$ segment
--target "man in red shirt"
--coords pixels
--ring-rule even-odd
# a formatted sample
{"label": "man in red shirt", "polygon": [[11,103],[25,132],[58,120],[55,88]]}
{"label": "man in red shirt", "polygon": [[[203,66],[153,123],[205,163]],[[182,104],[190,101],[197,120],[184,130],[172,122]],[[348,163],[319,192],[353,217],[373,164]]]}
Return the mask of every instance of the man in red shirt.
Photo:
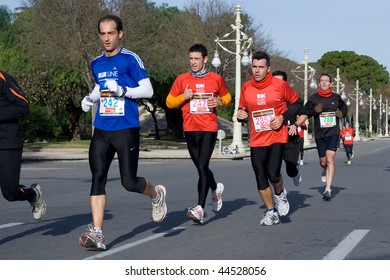
{"label": "man in red shirt", "polygon": [[287,110],[286,102],[293,104],[299,99],[299,95],[284,81],[272,76],[270,64],[270,58],[268,54],[259,50],[252,55],[252,76],[250,80],[243,84],[240,97],[239,108],[237,115],[238,121],[242,121],[249,117],[250,127],[250,140],[251,162],[256,178],[258,192],[266,207],[266,211],[259,224],[264,226],[279,224],[280,222],[279,216],[287,215],[289,211],[289,203],[287,199],[287,192],[283,185],[283,181],[281,173],[281,169],[284,147],[288,140],[288,129],[284,114]]}
{"label": "man in red shirt", "polygon": [[175,81],[166,100],[167,108],[181,108],[184,123],[183,124],[188,150],[192,160],[196,167],[198,172],[199,178],[197,186],[198,194],[197,206],[188,208],[187,217],[197,223],[203,223],[204,209],[207,196],[210,188],[212,193],[212,210],[216,212],[220,210],[222,206],[222,195],[224,188],[224,184],[216,182],[213,173],[209,168],[209,162],[215,146],[218,128],[218,124],[216,107],[223,107],[229,104],[231,100],[231,96],[228,91],[224,79],[219,75],[210,71],[206,66],[208,59],[207,50],[202,44],[195,44],[189,50],[189,57],[190,71],[178,76]]}
{"label": "man in red shirt", "polygon": [[343,142],[343,145],[346,153],[347,159],[348,160],[347,163],[349,165],[352,163],[351,160],[353,157],[354,156],[353,151],[353,145],[354,141],[355,133],[354,129],[350,127],[350,123],[348,121],[345,123],[345,127],[341,130],[340,136]]}

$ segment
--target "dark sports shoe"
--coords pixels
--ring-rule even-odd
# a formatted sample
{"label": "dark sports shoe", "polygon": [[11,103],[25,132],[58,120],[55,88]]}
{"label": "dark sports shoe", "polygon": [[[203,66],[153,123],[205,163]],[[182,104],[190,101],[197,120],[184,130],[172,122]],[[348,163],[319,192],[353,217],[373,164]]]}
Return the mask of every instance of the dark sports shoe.
{"label": "dark sports shoe", "polygon": [[37,220],[39,220],[43,218],[46,212],[46,204],[44,200],[42,198],[42,193],[41,186],[38,184],[34,184],[29,187],[34,190],[36,194],[36,196],[34,200],[30,202],[31,208],[33,215],[33,217]]}
{"label": "dark sports shoe", "polygon": [[302,180],[302,177],[299,171],[297,175],[298,176],[293,177],[293,182],[296,187],[297,187],[301,184]]}
{"label": "dark sports shoe", "polygon": [[79,244],[84,247],[96,251],[102,251],[106,250],[106,247],[104,237],[101,231],[95,231],[92,225],[90,225],[92,224],[88,225],[88,231],[82,234],[79,239]]}
{"label": "dark sports shoe", "polygon": [[326,200],[327,201],[331,200],[331,191],[327,190],[325,190],[322,195],[322,199]]}

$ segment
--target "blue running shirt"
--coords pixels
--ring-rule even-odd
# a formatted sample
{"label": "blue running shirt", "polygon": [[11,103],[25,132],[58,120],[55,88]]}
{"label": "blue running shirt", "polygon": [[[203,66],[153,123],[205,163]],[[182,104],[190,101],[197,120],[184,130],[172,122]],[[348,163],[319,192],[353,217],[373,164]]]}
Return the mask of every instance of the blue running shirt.
{"label": "blue running shirt", "polygon": [[[117,81],[119,85],[134,88],[138,86],[138,82],[143,79],[148,78],[148,74],[145,69],[142,61],[138,55],[124,48],[122,48],[116,55],[108,57],[103,54],[94,59],[91,63],[91,68],[96,82],[100,87],[100,91],[104,91],[106,89],[104,86],[107,79],[113,79]],[[101,114],[99,108],[104,105],[100,103],[105,99],[100,98],[98,102],[98,108],[96,112],[94,124],[96,128],[106,131],[115,131],[140,126],[139,119],[137,100],[135,99],[124,98],[124,115],[113,115]]]}

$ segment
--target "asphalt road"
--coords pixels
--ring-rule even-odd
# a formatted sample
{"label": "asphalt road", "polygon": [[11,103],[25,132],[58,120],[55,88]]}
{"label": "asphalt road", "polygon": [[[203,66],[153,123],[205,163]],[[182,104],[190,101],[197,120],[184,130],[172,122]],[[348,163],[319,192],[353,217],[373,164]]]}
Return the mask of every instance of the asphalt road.
{"label": "asphalt road", "polygon": [[38,222],[33,219],[27,202],[10,203],[0,198],[0,260],[76,260],[91,259],[114,260],[313,260],[334,259],[357,260],[390,260],[389,240],[390,224],[389,218],[390,176],[390,141],[376,140],[356,143],[353,165],[347,166],[344,152],[341,148],[336,155],[336,173],[333,192],[334,198],[328,203],[321,199],[323,184],[320,180],[321,170],[319,166],[316,150],[306,151],[304,164],[301,168],[303,183],[296,188],[290,178],[284,177],[290,203],[290,213],[281,219],[281,224],[269,227],[260,226],[259,222],[264,211],[264,206],[257,193],[254,176],[249,159],[239,160],[215,160],[210,164],[217,181],[224,182],[223,207],[219,213],[212,212],[210,203],[206,207],[206,216],[204,225],[195,224],[186,218],[186,209],[196,203],[197,194],[196,190],[197,174],[191,160],[153,161],[141,161],[139,165],[139,175],[149,178],[153,184],[164,184],[167,189],[168,216],[161,224],[155,224],[151,218],[151,206],[148,198],[138,194],[127,192],[121,187],[117,161],[112,164],[107,185],[108,201],[104,229],[108,250],[104,252],[93,252],[79,246],[77,239],[91,221],[89,203],[90,171],[87,161],[53,161],[23,162],[21,182],[28,185],[35,182],[41,183],[48,209],[45,218]]}

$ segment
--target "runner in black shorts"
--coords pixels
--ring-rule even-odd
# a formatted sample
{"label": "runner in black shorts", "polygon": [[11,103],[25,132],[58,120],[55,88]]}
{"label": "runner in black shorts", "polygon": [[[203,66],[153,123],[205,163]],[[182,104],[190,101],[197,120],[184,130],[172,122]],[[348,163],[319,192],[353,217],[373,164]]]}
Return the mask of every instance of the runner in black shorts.
{"label": "runner in black shorts", "polygon": [[27,201],[30,203],[33,215],[36,220],[42,219],[46,212],[46,204],[42,198],[42,191],[40,185],[34,184],[29,187],[19,184],[20,177],[23,142],[18,121],[18,118],[29,114],[29,104],[24,93],[19,86],[16,80],[9,74],[0,69],[0,185],[3,197],[7,200],[12,202],[17,201]]}
{"label": "runner in black shorts", "polygon": [[309,117],[314,117],[314,127],[315,139],[319,156],[320,164],[323,169],[321,176],[322,181],[325,183],[325,189],[323,193],[323,200],[331,200],[331,189],[335,172],[335,156],[339,143],[340,135],[339,120],[347,115],[347,107],[345,103],[337,93],[332,92],[330,75],[326,74],[322,74],[319,79],[320,89],[311,96],[306,104],[305,104],[301,115],[291,128],[292,128],[289,133],[292,134],[296,133],[296,128],[304,122]]}
{"label": "runner in black shorts", "polygon": [[[287,175],[291,178],[293,178],[293,182],[295,186],[299,186],[302,181],[302,177],[300,172],[298,168],[298,163],[299,159],[300,149],[299,135],[298,134],[294,135],[289,135],[288,140],[284,147],[283,159],[285,163]],[[292,124],[296,121],[299,111],[302,107],[303,103],[302,99],[299,99],[298,101],[292,104],[286,103],[288,109],[283,116],[288,125]],[[272,74],[274,77],[279,78],[287,82],[287,73],[283,71],[274,71]]]}

